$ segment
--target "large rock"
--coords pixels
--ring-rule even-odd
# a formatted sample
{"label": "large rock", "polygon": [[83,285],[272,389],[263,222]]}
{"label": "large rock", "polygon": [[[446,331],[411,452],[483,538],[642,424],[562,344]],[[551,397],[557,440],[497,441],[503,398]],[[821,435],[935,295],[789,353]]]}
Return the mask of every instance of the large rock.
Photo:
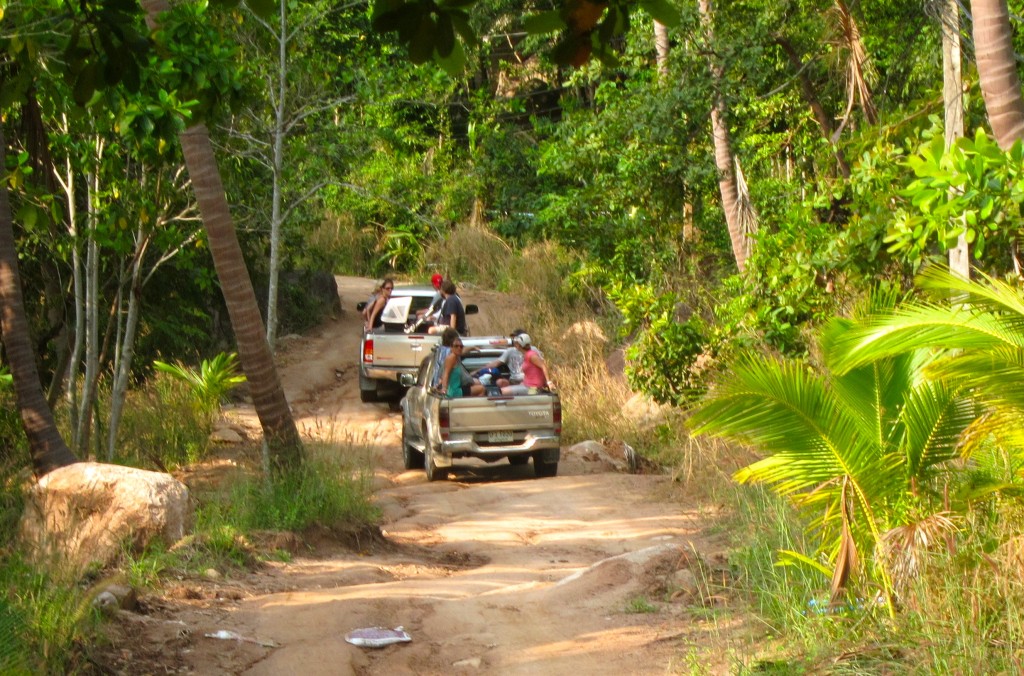
{"label": "large rock", "polygon": [[193,513],[187,487],[169,475],[123,466],[82,462],[51,471],[30,489],[20,527],[21,540],[27,553],[36,563],[81,571],[91,564],[107,565],[117,558],[124,546],[136,552],[157,537],[170,545],[182,538],[190,529]]}

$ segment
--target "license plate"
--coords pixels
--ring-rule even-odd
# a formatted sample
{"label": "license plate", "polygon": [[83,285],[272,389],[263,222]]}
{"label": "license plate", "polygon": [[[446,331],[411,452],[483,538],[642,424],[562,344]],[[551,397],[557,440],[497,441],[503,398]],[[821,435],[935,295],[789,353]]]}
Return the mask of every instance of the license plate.
{"label": "license plate", "polygon": [[503,443],[512,442],[514,437],[513,433],[510,431],[492,431],[488,433],[488,441],[491,443]]}

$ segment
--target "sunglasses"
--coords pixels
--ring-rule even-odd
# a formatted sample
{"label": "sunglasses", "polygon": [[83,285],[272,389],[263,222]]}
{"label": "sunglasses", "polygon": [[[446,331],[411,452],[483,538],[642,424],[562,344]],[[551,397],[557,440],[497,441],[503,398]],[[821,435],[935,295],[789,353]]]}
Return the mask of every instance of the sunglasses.
{"label": "sunglasses", "polygon": [[387,286],[383,287],[383,290],[387,290],[388,291],[393,290],[394,287],[392,286]]}
{"label": "sunglasses", "polygon": [[464,344],[460,343],[453,343],[452,346],[454,348],[462,348]]}

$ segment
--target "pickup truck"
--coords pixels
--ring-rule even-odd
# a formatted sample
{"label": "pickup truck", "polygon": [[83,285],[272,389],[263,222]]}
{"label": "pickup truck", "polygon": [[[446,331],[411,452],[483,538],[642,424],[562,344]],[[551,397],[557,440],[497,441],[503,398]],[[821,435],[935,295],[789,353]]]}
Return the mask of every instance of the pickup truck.
{"label": "pickup truck", "polygon": [[[359,376],[360,398],[362,402],[395,401],[401,397],[405,389],[400,382],[403,375],[414,376],[422,360],[440,340],[440,335],[432,335],[421,331],[406,333],[406,328],[416,321],[416,312],[428,307],[436,292],[431,285],[401,285],[394,288],[391,298],[381,313],[383,325],[371,331],[363,331],[360,347],[359,362]],[[476,305],[465,305],[466,315],[479,313]],[[363,302],[357,304],[357,311],[361,312],[367,303]]]}
{"label": "pickup truck", "polygon": [[[558,394],[543,390],[535,394],[503,395],[495,388],[490,388],[487,396],[449,398],[432,387],[435,375],[441,367],[435,358],[436,350],[423,360],[413,383],[411,375],[406,378],[410,387],[401,403],[403,420],[402,433],[403,458],[406,469],[424,468],[429,482],[444,478],[456,458],[478,458],[490,463],[507,458],[510,465],[523,465],[532,458],[536,478],[556,476],[560,456],[561,406]],[[465,355],[464,363],[471,372],[496,359],[511,343],[504,337],[462,339],[466,348],[480,348]]]}

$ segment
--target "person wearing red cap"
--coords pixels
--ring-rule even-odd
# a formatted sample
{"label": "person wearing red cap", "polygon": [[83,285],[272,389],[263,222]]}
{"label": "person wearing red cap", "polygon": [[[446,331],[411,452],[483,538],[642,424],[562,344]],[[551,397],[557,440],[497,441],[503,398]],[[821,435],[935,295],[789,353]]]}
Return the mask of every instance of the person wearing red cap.
{"label": "person wearing red cap", "polygon": [[441,289],[444,279],[440,273],[434,273],[431,278],[431,284],[435,290],[435,294],[427,307],[417,311],[416,316],[417,318],[414,326],[419,326],[427,318],[433,315],[440,309],[443,299]]}

